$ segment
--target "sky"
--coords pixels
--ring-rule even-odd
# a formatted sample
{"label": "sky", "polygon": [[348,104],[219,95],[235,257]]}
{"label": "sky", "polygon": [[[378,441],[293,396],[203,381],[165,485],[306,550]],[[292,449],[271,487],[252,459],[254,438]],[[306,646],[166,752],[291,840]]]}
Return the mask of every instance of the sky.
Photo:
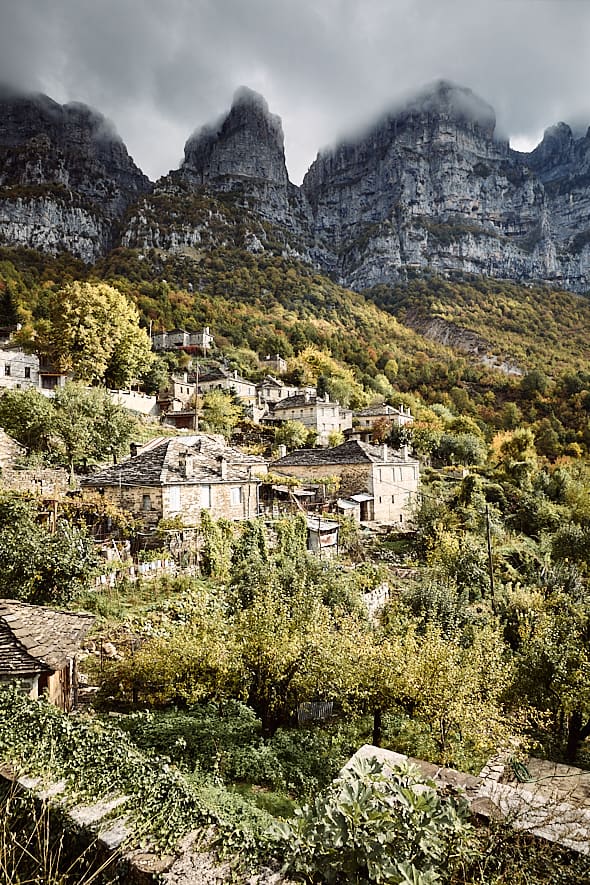
{"label": "sky", "polygon": [[83,101],[111,119],[136,162],[152,180],[179,166],[189,134],[228,111],[236,88],[245,85],[265,95],[271,111],[282,117],[287,164],[291,180],[298,184],[318,152],[366,126],[435,79],[445,78],[472,89],[495,108],[499,132],[520,150],[534,148],[547,127],[563,119],[583,134],[590,123],[590,0],[209,0],[0,0],[0,81],[26,91],[43,91],[58,102]]}

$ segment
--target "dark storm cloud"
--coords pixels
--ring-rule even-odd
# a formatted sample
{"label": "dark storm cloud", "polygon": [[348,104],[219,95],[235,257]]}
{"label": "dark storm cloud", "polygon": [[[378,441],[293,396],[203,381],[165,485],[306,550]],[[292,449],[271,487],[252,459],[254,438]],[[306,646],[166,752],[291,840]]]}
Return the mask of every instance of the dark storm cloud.
{"label": "dark storm cloud", "polygon": [[578,129],[590,120],[590,92],[586,70],[590,31],[590,3],[579,0],[296,0],[74,0],[0,0],[0,79],[25,89],[43,90],[58,101],[85,101],[112,119],[135,159],[152,178],[179,164],[185,139],[198,127],[215,119],[229,107],[234,90],[243,83],[265,94],[271,110],[282,117],[290,176],[298,182],[319,148],[363,126],[407,95],[440,76],[470,87],[495,107],[501,132],[533,143],[546,127],[559,120],[575,120]]}

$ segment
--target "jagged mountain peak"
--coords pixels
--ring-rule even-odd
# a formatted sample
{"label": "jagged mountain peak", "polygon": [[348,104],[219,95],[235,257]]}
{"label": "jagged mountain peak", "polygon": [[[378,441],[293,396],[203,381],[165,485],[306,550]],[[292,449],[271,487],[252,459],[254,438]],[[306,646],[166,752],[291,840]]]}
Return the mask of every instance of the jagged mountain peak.
{"label": "jagged mountain peak", "polygon": [[82,136],[89,143],[111,142],[126,151],[124,144],[113,123],[100,112],[81,102],[70,102],[62,105],[42,93],[19,93],[5,85],[0,85],[0,144],[15,145],[44,133],[57,144],[64,143],[78,133],[78,138]]}
{"label": "jagged mountain peak", "polygon": [[258,93],[242,85],[235,93],[231,109],[215,123],[204,126],[191,135],[185,145],[185,155],[182,170],[190,179],[202,184],[209,183],[228,184],[237,179],[251,179],[268,182],[285,187],[288,181],[285,163],[283,130],[280,117],[270,113],[266,100]]}
{"label": "jagged mountain peak", "polygon": [[409,98],[405,104],[389,116],[421,115],[449,117],[460,123],[467,123],[479,127],[491,137],[495,131],[496,117],[494,109],[485,101],[470,89],[445,79],[439,79],[429,84]]}

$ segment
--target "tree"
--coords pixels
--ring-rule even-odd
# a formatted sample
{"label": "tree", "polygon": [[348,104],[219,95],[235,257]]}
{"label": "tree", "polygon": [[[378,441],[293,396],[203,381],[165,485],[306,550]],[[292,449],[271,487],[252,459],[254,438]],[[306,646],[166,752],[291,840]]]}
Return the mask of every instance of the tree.
{"label": "tree", "polygon": [[505,620],[517,626],[510,632],[515,646],[518,675],[515,683],[517,691],[539,711],[542,718],[550,710],[554,733],[565,745],[565,756],[573,764],[581,742],[590,735],[590,653],[588,647],[590,632],[590,597],[581,585],[573,587],[567,570],[560,569],[552,577],[552,585],[546,593],[515,591],[507,598]]}
{"label": "tree", "polygon": [[431,454],[445,463],[453,463],[475,465],[485,463],[487,451],[486,447],[480,436],[472,433],[450,433],[446,432],[441,435],[438,445]]}
{"label": "tree", "polygon": [[306,444],[308,436],[308,429],[301,421],[288,420],[275,428],[274,437],[276,445],[284,445],[289,449],[294,449],[302,447]]}
{"label": "tree", "polygon": [[340,430],[332,430],[328,436],[328,445],[331,447],[336,447],[342,444],[345,440],[344,433]]}
{"label": "tree", "polygon": [[90,388],[71,382],[58,389],[51,400],[34,390],[16,390],[6,392],[0,399],[0,424],[6,431],[30,450],[48,454],[53,461],[72,469],[74,463],[86,460],[103,461],[108,457],[124,452],[137,426],[136,420],[122,407],[112,402],[107,392],[99,388]]}
{"label": "tree", "polygon": [[532,474],[537,467],[537,455],[533,433],[530,428],[523,428],[513,431],[508,431],[496,434],[492,442],[493,459],[497,466],[498,471],[510,482],[522,489],[530,487]]}
{"label": "tree", "polygon": [[33,503],[14,493],[8,493],[0,496],[0,572],[2,576],[2,593],[6,596],[35,604],[50,603],[62,604],[87,587],[89,579],[93,574],[97,564],[93,543],[84,530],[64,520],[59,520],[53,532],[37,522],[37,510]]}
{"label": "tree", "polygon": [[122,407],[112,402],[106,391],[96,388],[88,389],[74,383],[69,383],[57,391],[53,400],[54,414],[52,427],[53,435],[51,446],[61,461],[73,469],[74,462],[87,460],[102,461],[111,456],[122,453],[127,447],[130,439],[137,425],[135,419]]}
{"label": "tree", "polygon": [[94,283],[75,281],[52,294],[49,299],[46,318],[37,321],[34,332],[33,345],[40,355],[48,358],[60,371],[72,373],[77,380],[93,383],[101,382],[114,387],[123,387],[149,369],[152,359],[151,343],[146,331],[140,328],[138,311],[121,292],[105,283]]}
{"label": "tree", "polygon": [[34,389],[24,390],[7,390],[0,398],[0,425],[6,432],[29,450],[35,452],[47,451],[53,428],[53,422],[55,415],[53,406],[50,400]]}
{"label": "tree", "polygon": [[231,439],[232,433],[242,417],[243,413],[242,407],[236,403],[231,395],[220,390],[213,390],[203,396],[202,413],[202,424],[209,432],[222,434],[227,440]]}

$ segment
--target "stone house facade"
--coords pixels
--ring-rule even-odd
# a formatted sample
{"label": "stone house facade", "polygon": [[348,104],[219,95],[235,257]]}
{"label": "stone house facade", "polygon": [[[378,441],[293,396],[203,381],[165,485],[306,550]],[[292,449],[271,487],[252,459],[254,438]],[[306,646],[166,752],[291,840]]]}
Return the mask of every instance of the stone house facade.
{"label": "stone house facade", "polygon": [[22,348],[8,340],[0,346],[0,389],[36,389],[50,397],[56,388],[63,387],[68,379],[67,374],[59,371],[44,359],[39,357],[35,354],[28,354]]}
{"label": "stone house facade", "polygon": [[[263,380],[256,385],[257,403],[260,407],[273,404],[302,392],[296,386],[289,386],[279,379],[271,375],[266,375]],[[315,393],[315,390],[311,392]]]}
{"label": "stone house facade", "polygon": [[384,420],[390,422],[391,425],[399,428],[413,423],[414,419],[409,408],[404,407],[401,403],[398,409],[385,403],[370,406],[353,412],[353,428],[361,431],[368,430],[370,431],[376,422]]}
{"label": "stone house facade", "polygon": [[7,389],[20,389],[39,388],[40,384],[39,365],[39,358],[33,354],[28,354],[20,347],[7,343],[0,348],[0,388]]}
{"label": "stone house facade", "polygon": [[35,699],[46,691],[49,701],[67,712],[71,710],[77,701],[77,656],[81,643],[94,622],[94,617],[90,615],[66,612],[28,604],[4,598],[0,603],[0,683],[18,683]]}
{"label": "stone house facade", "polygon": [[278,354],[272,355],[267,354],[264,359],[260,359],[260,364],[266,371],[270,371],[278,374],[282,374],[286,373],[288,367],[287,360]]}
{"label": "stone house facade", "polygon": [[340,481],[338,489],[339,503],[348,500],[360,505],[360,517],[362,521],[374,521],[387,524],[406,525],[410,516],[410,508],[417,496],[419,483],[419,461],[409,455],[407,447],[396,453],[385,445],[377,447],[355,440],[350,440],[337,447],[325,449],[298,449],[270,464],[270,472],[297,477],[306,483],[329,477],[338,477]]}
{"label": "stone house facade", "polygon": [[236,449],[225,446],[218,436],[202,434],[188,437],[159,440],[148,446],[129,459],[95,474],[83,480],[83,487],[97,489],[109,500],[132,514],[148,530],[154,530],[161,519],[179,518],[185,526],[195,525],[199,521],[202,511],[208,511],[213,519],[241,520],[256,517],[258,512],[260,477],[267,472],[267,463],[258,457],[246,455]]}
{"label": "stone house facade", "polygon": [[207,326],[198,332],[189,332],[183,329],[175,329],[156,333],[151,336],[152,346],[155,351],[162,351],[180,349],[184,349],[190,352],[192,350],[198,350],[205,353],[211,349],[214,341],[213,337],[210,333],[210,328]]}
{"label": "stone house facade", "polygon": [[352,427],[352,411],[344,408],[337,402],[330,400],[328,394],[322,397],[305,392],[279,400],[274,406],[273,413],[275,420],[288,421],[298,421],[318,433],[318,445],[327,445],[331,433],[337,431],[343,432]]}
{"label": "stone house facade", "polygon": [[254,383],[241,377],[235,370],[231,372],[222,368],[216,368],[199,375],[198,384],[198,390],[200,395],[204,394],[217,389],[225,391],[232,392],[247,404],[252,405],[256,403],[256,387]]}

